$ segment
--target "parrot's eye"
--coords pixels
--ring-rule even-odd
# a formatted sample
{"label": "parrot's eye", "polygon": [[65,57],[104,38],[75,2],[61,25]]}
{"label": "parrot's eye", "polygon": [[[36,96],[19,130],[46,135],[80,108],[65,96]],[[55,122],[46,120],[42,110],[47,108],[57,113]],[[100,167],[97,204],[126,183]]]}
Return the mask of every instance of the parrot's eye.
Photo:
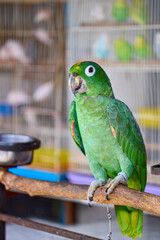
{"label": "parrot's eye", "polygon": [[95,67],[91,65],[90,65],[88,66],[87,66],[85,70],[85,74],[89,77],[90,77],[94,75],[96,70],[95,71]]}

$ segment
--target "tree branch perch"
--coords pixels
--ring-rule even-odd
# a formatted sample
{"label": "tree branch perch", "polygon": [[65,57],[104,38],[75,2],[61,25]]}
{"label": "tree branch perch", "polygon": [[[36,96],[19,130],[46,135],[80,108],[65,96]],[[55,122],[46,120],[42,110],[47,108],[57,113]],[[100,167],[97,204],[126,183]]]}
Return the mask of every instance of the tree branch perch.
{"label": "tree branch perch", "polygon": [[[1,171],[0,176],[0,182],[5,185],[6,190],[18,190],[27,193],[31,196],[48,196],[61,198],[76,199],[87,200],[87,194],[88,186],[84,185],[79,185],[67,183],[59,183],[43,181],[32,179],[22,177],[18,176],[6,171]],[[125,186],[120,184],[116,188],[113,193],[109,196],[109,200],[106,200],[105,196],[106,196],[105,190],[106,188],[105,186],[100,188],[96,190],[94,197],[94,201],[98,203],[105,204],[123,205],[132,207],[146,211],[156,215],[160,216],[160,197],[155,195],[134,190]]]}

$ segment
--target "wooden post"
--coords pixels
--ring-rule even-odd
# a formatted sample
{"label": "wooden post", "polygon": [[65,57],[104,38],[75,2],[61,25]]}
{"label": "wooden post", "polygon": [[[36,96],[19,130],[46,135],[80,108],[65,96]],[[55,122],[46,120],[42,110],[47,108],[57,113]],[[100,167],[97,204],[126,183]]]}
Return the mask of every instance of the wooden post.
{"label": "wooden post", "polygon": [[[0,213],[5,213],[6,207],[6,192],[5,187],[4,185],[0,183]],[[1,221],[0,222],[0,240],[5,240],[5,222]]]}

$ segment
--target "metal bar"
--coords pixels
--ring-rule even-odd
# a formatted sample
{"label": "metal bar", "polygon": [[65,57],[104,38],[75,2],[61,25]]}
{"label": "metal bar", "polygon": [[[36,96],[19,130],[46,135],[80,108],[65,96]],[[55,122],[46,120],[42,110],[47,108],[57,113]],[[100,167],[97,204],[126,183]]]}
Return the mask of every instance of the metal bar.
{"label": "metal bar", "polygon": [[[4,213],[6,209],[6,193],[5,186],[2,184],[0,184],[0,211]],[[5,240],[5,223],[4,221],[0,221],[0,240]]]}
{"label": "metal bar", "polygon": [[[82,22],[81,26],[76,27],[72,27],[68,28],[68,32],[72,33],[77,32],[75,33],[82,32],[80,33],[93,32],[101,32],[106,30],[109,31],[123,31],[121,30],[130,31],[135,31],[140,30],[138,31],[149,30],[159,30],[160,26],[160,24],[147,24],[143,25],[131,24],[133,25],[129,24],[122,25],[116,24],[109,24],[106,22],[102,23],[104,24],[100,23],[92,23],[84,24]],[[99,25],[100,24],[100,27]]]}
{"label": "metal bar", "polygon": [[[15,217],[7,214],[0,213],[0,220],[2,221],[11,223],[19,225],[30,228],[42,231],[53,234],[60,236],[62,236],[66,238],[78,240],[101,240],[98,238],[93,237],[78,233],[74,232],[64,229],[48,225],[36,222],[29,220],[23,219],[19,217]],[[1,240],[1,237],[0,239]]]}

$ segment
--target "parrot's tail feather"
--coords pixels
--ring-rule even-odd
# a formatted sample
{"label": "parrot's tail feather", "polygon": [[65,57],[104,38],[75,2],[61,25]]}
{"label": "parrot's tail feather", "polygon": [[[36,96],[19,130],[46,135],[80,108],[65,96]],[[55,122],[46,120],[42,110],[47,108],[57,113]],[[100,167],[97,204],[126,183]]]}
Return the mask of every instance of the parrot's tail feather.
{"label": "parrot's tail feather", "polygon": [[121,232],[125,235],[127,235],[132,238],[134,239],[140,237],[141,237],[142,233],[143,225],[143,211],[139,210],[138,210],[134,208],[123,206],[115,206],[115,209],[117,217]]}

